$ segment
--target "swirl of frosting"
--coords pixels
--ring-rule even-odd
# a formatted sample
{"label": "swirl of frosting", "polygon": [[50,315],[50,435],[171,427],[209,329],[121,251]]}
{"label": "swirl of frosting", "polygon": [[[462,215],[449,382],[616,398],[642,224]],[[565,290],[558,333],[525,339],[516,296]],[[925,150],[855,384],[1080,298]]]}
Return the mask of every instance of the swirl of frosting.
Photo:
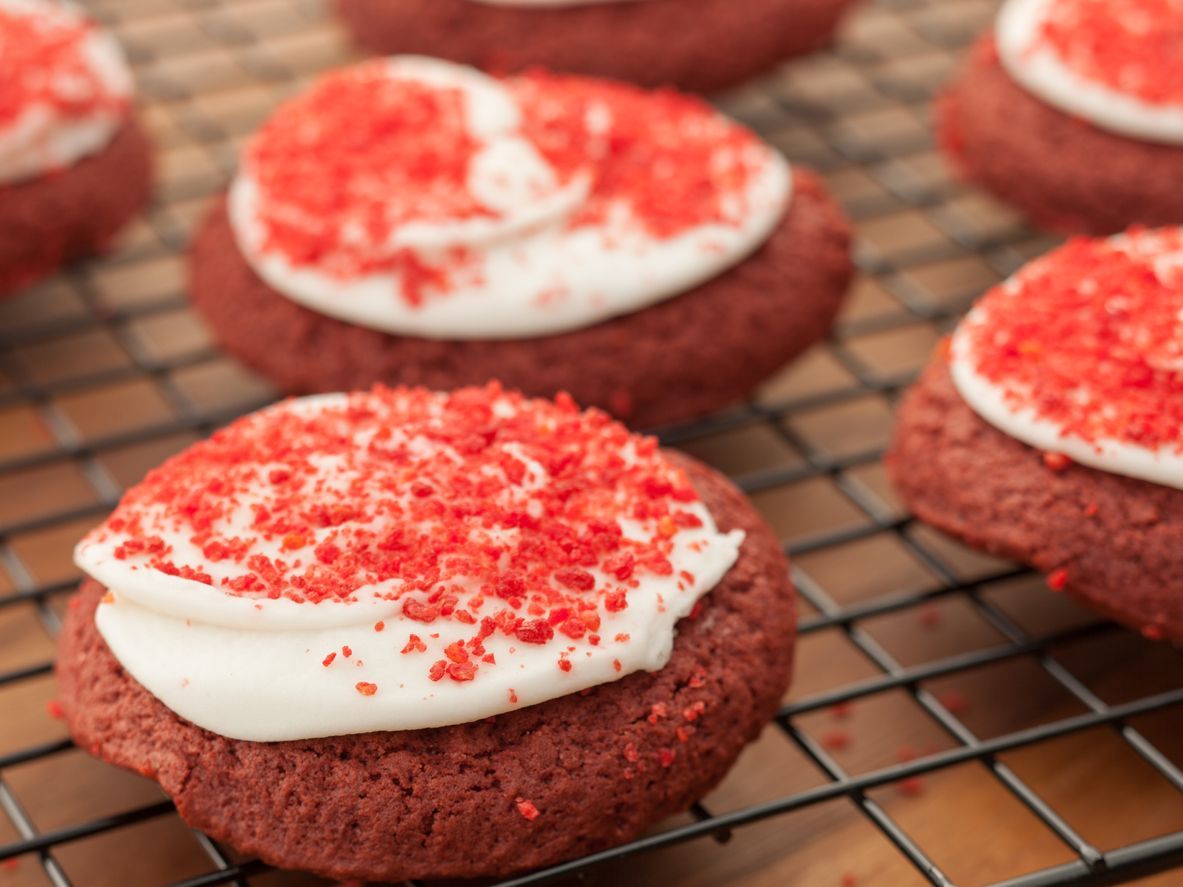
{"label": "swirl of frosting", "polygon": [[1031,264],[983,297],[955,332],[951,347],[951,375],[962,398],[987,422],[1028,445],[1101,470],[1183,489],[1183,228],[1135,230],[1107,239],[1076,239]]}
{"label": "swirl of frosting", "polygon": [[78,544],[76,563],[110,591],[96,613],[97,627],[121,665],[164,704],[193,723],[227,737],[264,741],[441,726],[475,720],[666,665],[678,622],[733,566],[744,535],[721,532],[685,475],[665,458],[653,439],[634,435],[598,411],[581,412],[567,399],[532,401],[492,386],[439,394],[415,388],[291,400],[246,417],[169,460],[126,494],[112,515]]}
{"label": "swirl of frosting", "polygon": [[999,57],[1009,74],[1024,88],[1055,107],[1115,133],[1147,141],[1183,145],[1183,60],[1178,49],[1183,40],[1183,10],[1177,0],[1007,0],[997,19],[996,34]]}
{"label": "swirl of frosting", "polygon": [[538,337],[587,326],[671,297],[714,277],[758,248],[780,221],[791,193],[788,167],[776,152],[699,100],[671,92],[649,93],[627,85],[535,73],[499,81],[466,67],[416,56],[373,61],[332,74],[278,110],[251,141],[229,195],[229,214],[239,247],[256,272],[277,292],[323,314],[391,333],[445,339]]}
{"label": "swirl of frosting", "polygon": [[72,8],[46,0],[0,0],[0,54],[3,58],[4,74],[0,79],[0,183],[19,182],[71,164],[106,147],[124,122],[132,89],[131,77],[118,44],[111,35],[97,28]]}

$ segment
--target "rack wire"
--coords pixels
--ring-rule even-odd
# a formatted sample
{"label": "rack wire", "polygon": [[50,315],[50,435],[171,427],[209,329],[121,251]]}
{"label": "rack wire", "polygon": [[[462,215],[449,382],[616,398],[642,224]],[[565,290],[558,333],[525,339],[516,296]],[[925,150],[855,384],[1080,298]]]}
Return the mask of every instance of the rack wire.
{"label": "rack wire", "polygon": [[[662,430],[663,439],[725,469],[766,514],[785,540],[803,607],[797,686],[762,739],[720,789],[683,816],[635,843],[503,882],[502,887],[564,882],[628,883],[992,884],[998,887],[1123,883],[1183,866],[1183,661],[1174,649],[1142,639],[1072,607],[1020,568],[972,554],[914,523],[890,496],[880,465],[892,403],[973,296],[1051,244],[995,204],[951,182],[936,156],[927,122],[930,97],[995,9],[990,0],[877,0],[856,15],[836,47],[721,101],[799,162],[820,170],[857,224],[860,284],[832,340],[767,386],[752,403],[695,424]],[[77,585],[68,547],[151,464],[233,417],[272,400],[274,392],[214,349],[184,300],[182,251],[205,202],[227,179],[242,139],[280,98],[350,53],[319,3],[292,0],[91,0],[90,11],[120,34],[138,74],[144,116],[162,151],[157,202],[111,256],[75,267],[0,310],[0,884],[306,884],[187,830],[156,789],[81,756],[43,707],[52,697],[52,643],[65,597]]]}

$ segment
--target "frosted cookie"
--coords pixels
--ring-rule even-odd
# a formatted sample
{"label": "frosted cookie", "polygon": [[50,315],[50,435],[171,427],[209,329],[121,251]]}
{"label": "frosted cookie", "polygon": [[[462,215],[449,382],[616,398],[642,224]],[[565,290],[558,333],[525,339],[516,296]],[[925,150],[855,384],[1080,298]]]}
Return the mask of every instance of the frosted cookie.
{"label": "frosted cookie", "polygon": [[1172,185],[1183,173],[1183,58],[1177,49],[1183,38],[1183,18],[1173,0],[1007,0],[991,34],[979,40],[964,71],[938,103],[938,125],[943,146],[961,174],[1021,210],[1036,225],[1065,232],[1114,233],[1134,224],[1159,225],[1183,222],[1183,190]]}
{"label": "frosted cookie", "polygon": [[888,469],[915,515],[973,546],[1026,563],[1048,574],[1048,584],[1155,638],[1183,639],[1183,550],[1179,545],[1183,520],[1183,231],[1172,228],[1134,231],[1105,240],[1076,239],[1032,264],[984,297],[954,334],[946,354],[937,359],[901,405]]}
{"label": "frosted cookie", "polygon": [[0,82],[0,220],[5,234],[0,240],[0,295],[8,294],[49,274],[69,260],[104,250],[123,226],[147,200],[151,184],[150,145],[131,113],[132,79],[115,38],[86,19],[71,6],[43,0],[0,0],[0,47],[4,70]]}
{"label": "frosted cookie", "polygon": [[379,382],[446,389],[496,378],[529,394],[548,395],[561,390],[641,426],[686,419],[739,401],[766,377],[827,333],[851,275],[847,223],[814,177],[791,168],[776,151],[696,98],[597,81],[533,74],[503,81],[440,61],[406,58],[371,62],[330,75],[279,110],[251,141],[226,200],[215,207],[193,245],[191,295],[223,346],[291,393],[355,389]]}
{"label": "frosted cookie", "polygon": [[288,401],[240,420],[152,471],[78,547],[75,560],[89,576],[67,612],[57,667],[66,722],[82,749],[157,780],[191,825],[278,866],[375,881],[507,874],[600,850],[631,839],[708,791],[775,712],[788,683],[794,634],[793,593],[779,543],[741,494],[715,472],[627,431],[599,411],[580,412],[569,400],[531,401],[492,386],[442,394],[404,388]]}
{"label": "frosted cookie", "polygon": [[377,54],[410,53],[440,57],[496,71],[515,71],[535,67],[633,82],[645,86],[672,86],[693,91],[713,91],[737,85],[790,59],[826,45],[854,0],[645,0],[335,0],[338,14],[357,42]]}

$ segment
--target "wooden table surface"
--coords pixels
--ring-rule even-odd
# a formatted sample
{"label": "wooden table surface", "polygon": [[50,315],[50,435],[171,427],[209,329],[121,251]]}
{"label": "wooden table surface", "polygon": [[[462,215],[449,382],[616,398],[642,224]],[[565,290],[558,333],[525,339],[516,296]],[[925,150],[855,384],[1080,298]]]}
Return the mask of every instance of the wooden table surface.
{"label": "wooden table surface", "polygon": [[[826,611],[871,613],[848,622],[823,617],[806,601],[792,706],[851,685],[870,688],[849,706],[796,713],[791,733],[771,725],[704,805],[718,816],[830,783],[810,744],[847,776],[954,749],[960,742],[933,714],[941,711],[979,739],[990,739],[1082,714],[1087,693],[1110,706],[1183,687],[1183,661],[1177,651],[1101,622],[1010,565],[983,558],[905,519],[885,482],[879,456],[890,428],[892,400],[973,296],[1052,244],[988,198],[951,182],[929,134],[930,98],[996,8],[989,0],[880,0],[856,13],[835,48],[722,99],[724,108],[754,126],[796,161],[819,169],[858,224],[861,276],[835,339],[769,382],[753,405],[676,436],[680,446],[739,478],[792,551],[797,580]],[[286,0],[96,0],[86,5],[116,29],[130,51],[143,94],[141,110],[161,149],[158,200],[110,257],[73,269],[0,307],[0,677],[0,747],[0,760],[65,735],[46,709],[55,689],[44,668],[53,655],[52,633],[75,572],[69,549],[127,484],[214,425],[273,396],[267,384],[218,353],[183,298],[183,248],[192,225],[232,169],[240,142],[280,99],[319,72],[352,58],[346,42],[317,3]],[[704,838],[602,865],[583,876],[590,884],[850,886],[928,883],[867,815],[867,806],[896,824],[957,885],[985,885],[1075,859],[1074,853],[1017,798],[1016,784],[1044,799],[1081,839],[1104,851],[1183,829],[1183,795],[1137,753],[1134,743],[1153,745],[1173,766],[1183,765],[1183,706],[1169,706],[1119,723],[1088,729],[801,809],[738,828],[726,843]],[[161,801],[155,785],[67,748],[0,768],[0,846],[20,837],[14,815],[46,833]],[[205,847],[172,813],[55,846],[50,859],[76,885],[159,885],[212,870]],[[36,854],[0,863],[0,887],[52,884]],[[881,686],[887,668],[949,672],[940,677]],[[321,883],[303,875],[271,872],[249,878],[254,886]],[[1058,641],[1014,650],[1003,629]],[[1167,872],[1137,884],[1183,885],[1183,872]],[[972,653],[984,653],[981,668],[947,667]],[[685,815],[656,831],[693,821]]]}

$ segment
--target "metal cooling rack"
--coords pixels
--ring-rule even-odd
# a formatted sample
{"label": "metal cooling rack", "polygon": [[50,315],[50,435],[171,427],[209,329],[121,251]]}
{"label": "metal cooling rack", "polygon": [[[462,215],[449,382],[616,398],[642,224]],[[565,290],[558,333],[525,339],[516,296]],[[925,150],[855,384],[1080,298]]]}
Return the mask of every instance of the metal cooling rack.
{"label": "metal cooling rack", "polygon": [[[1180,749],[1161,740],[1183,733],[1183,673],[1177,653],[1076,612],[1052,624],[1026,605],[1050,597],[1020,569],[974,557],[914,524],[890,498],[880,468],[889,405],[973,296],[1049,244],[990,201],[951,183],[935,157],[927,124],[929,100],[963,48],[994,12],[989,0],[880,0],[859,13],[836,48],[723,101],[724,107],[826,177],[858,225],[861,284],[833,339],[744,407],[691,426],[667,429],[662,438],[725,467],[783,533],[803,602],[801,684],[765,734],[812,774],[809,784],[717,804],[713,795],[673,825],[632,844],[504,882],[509,885],[623,879],[667,848],[723,855],[746,852],[737,839],[760,823],[793,834],[795,818],[841,802],[885,865],[856,877],[859,884],[955,883],[961,860],[940,846],[988,796],[1025,818],[1027,843],[1052,844],[1043,862],[970,882],[1009,887],[1121,883],[1183,865]],[[28,768],[51,768],[76,752],[57,726],[27,730],[50,695],[50,643],[64,598],[78,581],[66,565],[69,543],[113,506],[122,488],[163,454],[272,398],[272,392],[212,348],[185,307],[179,257],[204,200],[226,181],[239,143],[277,101],[318,71],[348,59],[348,49],[317,3],[281,0],[94,0],[87,6],[123,38],[140,78],[144,115],[163,152],[159,193],[151,212],[112,256],[74,269],[0,310],[0,581],[0,617],[28,615],[47,635],[26,658],[0,665],[0,737],[13,730],[0,755],[0,887],[13,875],[60,886],[98,882],[70,852],[79,843],[177,817],[170,803],[141,791],[114,798],[115,811],[58,820],[26,786]],[[1093,774],[1115,800],[1133,793],[1151,807],[1153,827],[1129,841],[1096,840],[1080,825],[1080,803],[1061,804],[1062,792],[1024,764],[1022,754],[1101,732],[1120,747],[1121,766],[1105,757]],[[988,705],[990,726],[945,686],[1021,663],[1061,700],[1048,710],[1018,712],[1021,684]],[[180,885],[279,883],[286,876],[231,854],[204,836],[186,833],[200,856],[161,880]],[[847,729],[852,712],[875,711],[884,699],[907,705],[936,744],[885,759],[875,738],[892,732],[886,715]],[[925,826],[906,806],[927,785],[973,771],[973,786],[954,780]],[[819,681],[815,661],[848,662],[859,664],[833,686]],[[855,884],[840,861],[799,883]],[[961,627],[934,645],[934,631],[952,614]],[[899,582],[901,557],[923,581]],[[999,817],[982,840],[999,839],[1009,824]],[[870,584],[852,593],[851,564]],[[33,785],[62,785],[52,773]]]}

